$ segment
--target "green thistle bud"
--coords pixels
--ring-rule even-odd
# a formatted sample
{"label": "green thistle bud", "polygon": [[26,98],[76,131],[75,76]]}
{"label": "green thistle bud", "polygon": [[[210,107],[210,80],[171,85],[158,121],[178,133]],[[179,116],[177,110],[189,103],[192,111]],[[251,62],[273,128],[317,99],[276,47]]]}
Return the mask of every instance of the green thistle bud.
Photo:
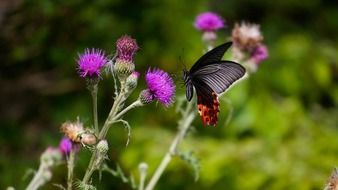
{"label": "green thistle bud", "polygon": [[140,75],[137,71],[134,71],[132,74],[127,77],[126,82],[126,86],[128,91],[132,91],[136,88],[138,79]]}
{"label": "green thistle bud", "polygon": [[135,66],[133,62],[131,61],[117,58],[114,67],[114,71],[117,75],[120,81],[122,81],[126,80],[127,77],[132,74],[135,69]]}
{"label": "green thistle bud", "polygon": [[99,142],[96,147],[99,154],[104,155],[106,155],[108,151],[109,147],[108,148],[108,144],[106,140],[103,140],[99,141]]}

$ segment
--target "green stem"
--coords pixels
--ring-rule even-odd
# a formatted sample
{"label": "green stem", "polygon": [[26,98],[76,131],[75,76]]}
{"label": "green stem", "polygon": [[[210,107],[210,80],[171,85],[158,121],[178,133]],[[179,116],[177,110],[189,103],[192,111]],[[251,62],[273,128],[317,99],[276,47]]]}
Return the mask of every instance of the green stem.
{"label": "green stem", "polygon": [[124,93],[120,93],[118,97],[117,97],[109,114],[99,134],[98,139],[104,139],[110,127],[110,124],[113,123],[113,119],[118,111],[119,108],[121,103],[124,101],[125,97],[124,98]]}
{"label": "green stem", "polygon": [[111,122],[113,122],[117,120],[127,112],[132,109],[143,105],[139,99],[137,100],[131,104],[123,110],[114,116],[114,117]]}
{"label": "green stem", "polygon": [[95,169],[94,166],[94,165],[96,158],[96,149],[92,155],[91,159],[87,168],[86,172],[82,181],[83,184],[88,184],[90,178]]}
{"label": "green stem", "polygon": [[174,140],[173,140],[169,149],[163,158],[160,164],[153,175],[145,189],[146,190],[152,190],[155,186],[164,171],[174,155],[175,155],[177,147],[184,138],[191,124],[195,117],[195,113],[192,109],[192,105],[194,104],[194,101],[192,101],[187,103],[187,106],[182,116],[182,118],[179,123],[179,129]]}
{"label": "green stem", "polygon": [[98,119],[97,102],[98,86],[98,84],[94,84],[92,89],[91,91],[93,106],[93,113],[94,125],[95,133],[97,136],[99,132],[98,123]]}
{"label": "green stem", "polygon": [[75,157],[75,152],[74,150],[70,150],[72,151],[70,152],[69,157],[67,161],[68,172],[67,181],[67,190],[72,190],[73,178],[74,169]]}

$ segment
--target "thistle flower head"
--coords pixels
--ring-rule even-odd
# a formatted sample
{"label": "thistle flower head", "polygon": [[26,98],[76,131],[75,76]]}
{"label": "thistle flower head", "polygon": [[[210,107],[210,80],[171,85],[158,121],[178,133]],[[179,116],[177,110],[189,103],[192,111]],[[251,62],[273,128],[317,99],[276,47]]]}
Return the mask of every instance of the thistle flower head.
{"label": "thistle flower head", "polygon": [[125,35],[123,36],[117,40],[116,44],[117,52],[117,58],[120,59],[128,61],[132,61],[134,55],[139,48],[136,42],[136,40],[127,35]]}
{"label": "thistle flower head", "polygon": [[267,47],[261,44],[257,46],[253,51],[251,55],[251,59],[257,64],[259,64],[264,60],[268,58],[268,51]]}
{"label": "thistle flower head", "polygon": [[224,20],[218,15],[212,12],[205,12],[200,14],[196,17],[194,25],[196,29],[206,32],[207,31],[214,31],[224,27]]}
{"label": "thistle flower head", "polygon": [[235,46],[240,49],[243,50],[247,50],[251,51],[259,44],[260,44],[263,39],[263,37],[260,31],[259,27],[261,27],[257,24],[254,24],[242,22],[241,24],[236,23],[234,28],[232,31],[232,42],[233,40]]}
{"label": "thistle flower head", "polygon": [[67,155],[71,152],[72,148],[72,142],[69,138],[65,137],[60,141],[59,147],[60,151],[65,155]]}
{"label": "thistle flower head", "polygon": [[89,49],[87,48],[83,54],[79,54],[79,57],[77,61],[78,65],[78,71],[81,77],[86,78],[96,78],[100,76],[101,70],[105,65],[107,63],[107,59],[104,52],[102,50],[98,49],[93,49],[95,48]]}
{"label": "thistle flower head", "polygon": [[175,86],[173,80],[169,75],[169,74],[159,69],[149,69],[147,72],[145,77],[147,86],[149,91],[147,92],[150,98],[152,97],[156,99],[162,104],[167,107],[173,102],[173,100],[175,92]]}

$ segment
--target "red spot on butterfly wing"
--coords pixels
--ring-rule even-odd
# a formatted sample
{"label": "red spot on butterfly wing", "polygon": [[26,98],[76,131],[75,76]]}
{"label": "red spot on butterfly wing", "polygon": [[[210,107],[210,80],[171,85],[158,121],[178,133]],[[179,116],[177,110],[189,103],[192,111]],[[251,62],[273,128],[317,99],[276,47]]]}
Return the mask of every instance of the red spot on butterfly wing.
{"label": "red spot on butterfly wing", "polygon": [[201,96],[198,96],[198,110],[202,121],[204,125],[211,125],[215,126],[216,125],[218,121],[219,107],[220,104],[219,103],[217,94],[214,92],[213,92],[209,95],[213,97],[209,100],[212,100],[212,102],[208,102],[208,101],[203,99]]}

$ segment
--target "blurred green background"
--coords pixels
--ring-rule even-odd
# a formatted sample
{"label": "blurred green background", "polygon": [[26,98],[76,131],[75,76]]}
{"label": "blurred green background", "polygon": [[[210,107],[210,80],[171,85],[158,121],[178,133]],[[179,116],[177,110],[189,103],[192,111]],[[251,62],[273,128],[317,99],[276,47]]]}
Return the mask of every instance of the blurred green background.
{"label": "blurred green background", "polygon": [[[185,93],[180,81],[182,61],[189,66],[202,55],[201,33],[193,28],[194,17],[202,11],[214,11],[223,16],[228,27],[219,33],[218,44],[228,39],[234,23],[244,20],[260,24],[271,57],[260,65],[258,72],[229,91],[223,99],[231,100],[233,111],[231,122],[225,127],[225,121],[229,114],[230,107],[222,100],[219,126],[215,128],[204,128],[197,117],[194,122],[195,132],[189,135],[180,148],[181,151],[192,151],[201,163],[200,179],[195,183],[192,167],[175,157],[158,183],[157,189],[225,189],[229,190],[252,189],[288,189],[309,190],[322,189],[334,167],[338,165],[338,35],[338,1],[330,0],[285,1],[255,0],[215,0],[211,1],[197,0],[192,1],[172,0],[142,0],[138,1],[124,0],[69,1],[65,0],[0,0],[0,68],[1,100],[0,165],[0,190],[12,185],[21,190],[28,184],[30,177],[23,179],[27,168],[37,169],[40,154],[49,146],[57,146],[62,135],[59,131],[60,124],[67,120],[75,121],[77,116],[89,127],[91,123],[91,98],[84,82],[75,71],[77,54],[87,47],[103,48],[110,54],[114,53],[115,40],[125,33],[137,39],[140,49],[136,56],[136,69],[142,73],[140,83],[129,102],[137,98],[139,91],[145,88],[143,77],[148,67],[159,67],[173,74],[177,81],[177,98]],[[108,164],[113,167],[119,162],[124,171],[138,178],[137,167],[140,161],[148,162],[150,175],[162,158],[175,134],[179,114],[175,113],[175,106],[165,110],[161,105],[152,104],[132,111],[125,116],[133,128],[130,146],[125,147],[127,134],[122,126],[115,126],[109,133],[110,152]],[[113,83],[111,78],[106,76],[99,89],[99,117],[102,124],[112,104]],[[103,173],[101,184],[95,175],[94,184],[98,184],[98,189],[131,189],[127,185],[109,174]],[[66,165],[60,165],[54,169],[53,180],[41,189],[55,189],[54,183],[66,184]],[[81,178],[88,162],[90,151],[82,149],[76,168],[76,177]]]}

